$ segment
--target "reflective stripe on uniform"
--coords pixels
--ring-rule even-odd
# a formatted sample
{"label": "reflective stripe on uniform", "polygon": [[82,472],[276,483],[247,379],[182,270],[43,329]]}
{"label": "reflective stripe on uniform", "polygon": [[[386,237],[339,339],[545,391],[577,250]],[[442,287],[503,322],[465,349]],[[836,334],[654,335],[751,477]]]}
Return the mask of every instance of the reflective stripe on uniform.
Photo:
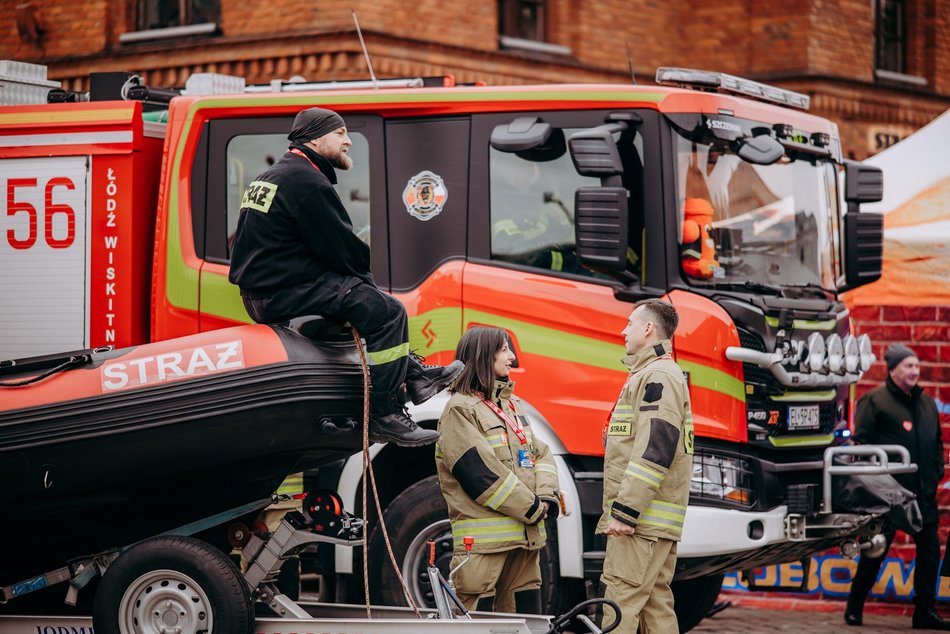
{"label": "reflective stripe on uniform", "polygon": [[650,468],[643,464],[630,461],[625,472],[627,474],[642,480],[655,489],[659,488],[665,476],[663,473]]}
{"label": "reflective stripe on uniform", "polygon": [[435,457],[438,458],[444,458],[444,452],[442,448],[440,443],[436,443],[435,448]]}
{"label": "reflective stripe on uniform", "polygon": [[506,446],[505,437],[506,433],[497,433],[495,434],[491,434],[485,435],[485,439],[491,447],[495,447]]}
{"label": "reflective stripe on uniform", "polygon": [[552,464],[544,463],[537,463],[535,466],[536,472],[547,472],[552,474],[557,475],[556,467]]}
{"label": "reflective stripe on uniform", "polygon": [[556,271],[563,271],[563,256],[560,252],[556,251],[551,251],[551,270]]}
{"label": "reflective stripe on uniform", "polygon": [[641,515],[639,521],[642,524],[673,529],[677,532],[681,532],[684,523],[686,511],[686,506],[662,501],[654,500]]}
{"label": "reflective stripe on uniform", "polygon": [[478,518],[459,520],[451,522],[454,547],[458,549],[464,547],[464,536],[474,537],[476,544],[511,542],[517,542],[525,539],[525,531],[524,524],[511,518],[502,517],[494,518]]}
{"label": "reflective stripe on uniform", "polygon": [[496,490],[488,499],[484,504],[496,511],[508,498],[515,489],[518,481],[516,476],[510,472],[500,486]]}
{"label": "reflective stripe on uniform", "polygon": [[370,351],[369,356],[375,365],[381,365],[396,361],[409,355],[409,343],[406,342],[388,349],[374,352]]}
{"label": "reflective stripe on uniform", "polygon": [[617,417],[629,417],[633,416],[634,412],[633,406],[629,404],[623,404],[619,403],[614,406],[613,415]]}
{"label": "reflective stripe on uniform", "polygon": [[696,259],[701,259],[701,253],[695,250],[691,249],[686,249],[682,251],[682,256],[691,258]]}
{"label": "reflective stripe on uniform", "polygon": [[277,491],[278,494],[285,495],[293,495],[303,493],[304,487],[302,473],[297,473],[289,476],[282,482]]}

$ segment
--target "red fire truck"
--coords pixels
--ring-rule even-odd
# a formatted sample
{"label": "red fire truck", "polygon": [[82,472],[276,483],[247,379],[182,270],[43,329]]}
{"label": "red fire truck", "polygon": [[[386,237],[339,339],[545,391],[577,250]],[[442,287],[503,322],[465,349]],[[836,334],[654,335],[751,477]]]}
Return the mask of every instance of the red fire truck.
{"label": "red fire truck", "polygon": [[[0,359],[82,348],[137,345],[249,322],[236,288],[227,282],[229,254],[243,191],[253,178],[283,153],[293,116],[304,107],[323,106],[342,113],[351,135],[354,164],[337,186],[359,236],[370,245],[375,279],[407,305],[413,348],[436,364],[450,361],[461,333],[475,324],[504,328],[518,360],[512,374],[530,410],[533,426],[555,452],[568,512],[553,522],[543,559],[547,605],[566,605],[597,583],[605,545],[592,531],[601,509],[602,467],[601,425],[625,377],[621,331],[636,299],[661,296],[677,306],[682,319],[674,341],[675,357],[689,380],[696,434],[693,482],[676,579],[681,626],[688,630],[708,612],[726,572],[797,559],[840,544],[859,550],[880,527],[868,516],[839,513],[830,496],[831,457],[848,451],[853,386],[873,361],[869,340],[850,335],[849,314],[838,293],[880,277],[882,217],[860,212],[859,204],[881,198],[881,171],[843,159],[836,124],[808,113],[808,96],[721,73],[662,68],[654,85],[562,85],[499,87],[447,87],[447,79],[375,83],[370,86],[280,84],[257,90],[231,78],[194,76],[181,94],[150,90],[130,74],[94,75],[88,95],[51,92],[56,103],[0,107],[0,296]],[[425,574],[424,542],[434,540],[444,566],[453,545],[430,448],[372,447],[385,517],[412,593],[424,603],[432,597]],[[315,563],[326,596],[346,599],[360,572],[359,550],[324,545]],[[336,489],[352,509],[361,491],[359,455],[311,474],[313,482]],[[445,402],[437,397],[412,412],[416,420],[433,427]],[[404,599],[386,569],[375,599],[396,604]],[[367,557],[385,561],[384,541],[373,532]]]}

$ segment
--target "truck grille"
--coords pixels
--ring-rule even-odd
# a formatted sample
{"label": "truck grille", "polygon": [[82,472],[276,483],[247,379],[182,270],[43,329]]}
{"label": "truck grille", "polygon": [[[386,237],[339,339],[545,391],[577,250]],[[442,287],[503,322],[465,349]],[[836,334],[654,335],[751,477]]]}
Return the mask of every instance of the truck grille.
{"label": "truck grille", "polygon": [[[762,386],[769,386],[772,384],[777,384],[771,371],[750,363],[743,363],[743,370],[746,383],[750,383]],[[748,331],[742,329],[738,329],[740,343],[742,347],[762,352],[766,352],[764,344],[760,337]]]}

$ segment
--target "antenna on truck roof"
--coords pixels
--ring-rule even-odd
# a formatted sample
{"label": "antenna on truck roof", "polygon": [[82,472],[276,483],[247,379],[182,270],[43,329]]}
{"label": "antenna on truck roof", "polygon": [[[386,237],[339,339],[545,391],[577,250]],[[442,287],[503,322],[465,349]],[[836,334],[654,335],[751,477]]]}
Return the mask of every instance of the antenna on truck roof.
{"label": "antenna on truck roof", "polygon": [[361,30],[355,10],[351,10],[352,16],[359,39],[366,62],[369,70],[370,78],[373,83],[373,87],[377,88],[377,82],[365,42]]}
{"label": "antenna on truck roof", "polygon": [[631,77],[632,84],[636,85],[637,83],[636,79],[633,65],[632,58],[630,51],[629,41],[625,40],[626,53],[627,57],[628,65]]}

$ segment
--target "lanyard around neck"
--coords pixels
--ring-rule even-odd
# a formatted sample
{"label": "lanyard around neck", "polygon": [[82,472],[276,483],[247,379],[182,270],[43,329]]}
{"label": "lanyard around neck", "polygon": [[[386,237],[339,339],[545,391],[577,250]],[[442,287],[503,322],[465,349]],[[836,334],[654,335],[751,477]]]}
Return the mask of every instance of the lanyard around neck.
{"label": "lanyard around neck", "polygon": [[517,437],[522,445],[527,444],[527,437],[522,424],[517,417],[513,420],[495,403],[485,398],[482,394],[478,394],[481,399],[498,417],[502,419]]}
{"label": "lanyard around neck", "polygon": [[289,149],[288,151],[293,154],[300,156],[304,158],[311,164],[313,168],[322,173],[320,169],[306,154],[297,148],[294,147]]}

